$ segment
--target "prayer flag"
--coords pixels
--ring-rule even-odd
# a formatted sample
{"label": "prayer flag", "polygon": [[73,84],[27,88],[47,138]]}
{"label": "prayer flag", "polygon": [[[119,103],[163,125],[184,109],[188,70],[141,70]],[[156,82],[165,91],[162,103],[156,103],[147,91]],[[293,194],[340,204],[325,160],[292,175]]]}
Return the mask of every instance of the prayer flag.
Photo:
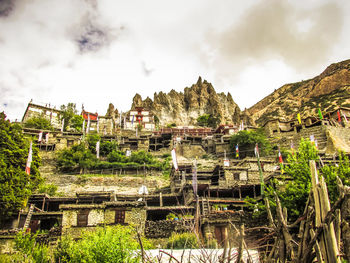
{"label": "prayer flag", "polygon": [[176,153],[175,147],[171,152],[172,160],[173,161],[173,165],[176,171],[178,171],[178,166],[177,162]]}
{"label": "prayer flag", "polygon": [[321,120],[323,119],[323,117],[322,112],[320,108],[318,108],[318,114]]}
{"label": "prayer flag", "polygon": [[196,197],[197,195],[198,186],[197,181],[197,162],[196,159],[194,165],[193,170],[193,174],[192,183],[194,194]]}
{"label": "prayer flag", "polygon": [[236,148],[236,158],[239,158],[239,147],[237,143]]}
{"label": "prayer flag", "polygon": [[280,149],[278,153],[279,159],[279,163],[283,163],[283,160],[282,155],[280,151]]}
{"label": "prayer flag", "polygon": [[348,122],[346,115],[343,113],[343,116],[346,122]]}
{"label": "prayer flag", "polygon": [[97,115],[97,133],[99,133],[99,117]]}
{"label": "prayer flag", "polygon": [[29,176],[30,174],[30,170],[32,159],[32,142],[30,142],[30,145],[29,152],[26,165],[25,171]]}
{"label": "prayer flag", "polygon": [[100,152],[100,141],[97,141],[96,146],[96,157],[99,158]]}
{"label": "prayer flag", "polygon": [[46,133],[45,138],[46,144],[48,144],[49,140],[49,133]]}
{"label": "prayer flag", "polygon": [[88,114],[88,120],[86,129],[86,133],[89,133],[90,125],[90,114]]}
{"label": "prayer flag", "polygon": [[41,130],[38,136],[38,142],[41,142],[42,140],[43,133]]}
{"label": "prayer flag", "polygon": [[256,143],[256,145],[254,149],[255,155],[255,156],[259,158],[259,152],[258,143]]}
{"label": "prayer flag", "polygon": [[65,131],[64,130],[65,119],[62,119],[62,121],[61,132]]}
{"label": "prayer flag", "polygon": [[132,124],[133,127],[134,119],[135,115],[133,115],[131,124]]}
{"label": "prayer flag", "polygon": [[280,151],[280,150],[278,150],[279,152],[278,153],[280,166],[281,170],[281,174],[285,173],[284,172],[283,161],[282,155]]}
{"label": "prayer flag", "polygon": [[301,117],[299,112],[297,115],[297,117],[299,124],[303,123],[301,121]]}
{"label": "prayer flag", "polygon": [[337,112],[338,118],[338,122],[341,122],[341,117],[339,109]]}

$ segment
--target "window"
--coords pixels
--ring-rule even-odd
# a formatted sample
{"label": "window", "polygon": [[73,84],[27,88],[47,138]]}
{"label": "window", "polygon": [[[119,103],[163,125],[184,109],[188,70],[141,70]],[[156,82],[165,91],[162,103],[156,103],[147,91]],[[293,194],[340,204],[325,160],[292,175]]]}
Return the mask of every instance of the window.
{"label": "window", "polygon": [[234,176],[234,180],[240,180],[240,173],[235,173]]}
{"label": "window", "polygon": [[125,222],[125,210],[116,210],[115,213],[115,223],[118,224],[124,224]]}
{"label": "window", "polygon": [[88,220],[89,210],[81,210],[78,212],[77,219],[77,226],[82,227],[87,226],[88,224]]}

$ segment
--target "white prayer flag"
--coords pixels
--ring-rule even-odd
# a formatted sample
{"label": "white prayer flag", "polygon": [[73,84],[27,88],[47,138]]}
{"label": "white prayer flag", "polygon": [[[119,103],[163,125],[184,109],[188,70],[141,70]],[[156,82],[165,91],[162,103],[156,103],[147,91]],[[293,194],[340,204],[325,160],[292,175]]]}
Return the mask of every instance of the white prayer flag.
{"label": "white prayer flag", "polygon": [[47,145],[49,141],[49,134],[48,132],[45,136],[45,139]]}
{"label": "white prayer flag", "polygon": [[86,133],[89,133],[90,125],[90,114],[88,114],[88,120],[87,124]]}
{"label": "white prayer flag", "polygon": [[62,121],[61,132],[65,131],[64,130],[65,119],[62,119]]}
{"label": "white prayer flag", "polygon": [[197,196],[198,187],[197,178],[197,163],[196,159],[194,165],[193,169],[192,184],[195,197],[196,196]]}
{"label": "white prayer flag", "polygon": [[30,174],[30,170],[32,159],[32,142],[30,142],[30,145],[29,152],[26,165],[25,171],[29,176]]}
{"label": "white prayer flag", "polygon": [[178,171],[178,166],[177,161],[175,147],[171,152],[172,159],[175,170]]}
{"label": "white prayer flag", "polygon": [[38,136],[38,142],[41,142],[42,140],[43,133],[41,130]]}
{"label": "white prayer flag", "polygon": [[100,141],[97,141],[96,146],[96,157],[99,158],[100,152]]}

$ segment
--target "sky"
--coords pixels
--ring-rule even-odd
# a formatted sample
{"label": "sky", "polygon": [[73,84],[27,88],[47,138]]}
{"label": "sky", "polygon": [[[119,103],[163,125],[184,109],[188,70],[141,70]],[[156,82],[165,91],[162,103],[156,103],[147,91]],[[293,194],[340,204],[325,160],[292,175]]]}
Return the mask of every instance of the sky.
{"label": "sky", "polygon": [[105,115],[110,102],[120,111],[130,110],[133,96],[138,92],[144,100],[147,96],[153,99],[153,94],[160,91],[167,92],[173,89],[179,92],[195,83],[199,76],[212,83],[217,92],[230,92],[234,100],[242,110],[253,105],[283,85],[311,78],[321,73],[327,66],[350,58],[350,2],[346,0],[219,0],[179,0],[173,1],[161,0],[0,0],[0,112],[4,111],[10,120],[21,119],[30,100],[37,104],[59,106],[71,102],[76,103],[78,111],[84,105],[85,110]]}

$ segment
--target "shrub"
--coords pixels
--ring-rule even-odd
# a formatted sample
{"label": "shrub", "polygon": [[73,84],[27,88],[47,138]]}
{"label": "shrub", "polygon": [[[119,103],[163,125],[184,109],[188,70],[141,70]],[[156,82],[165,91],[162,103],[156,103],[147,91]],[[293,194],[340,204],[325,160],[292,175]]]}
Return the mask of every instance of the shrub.
{"label": "shrub", "polygon": [[[55,253],[55,258],[56,262],[70,262],[74,263],[83,262],[89,263],[96,262],[107,262],[133,263],[140,262],[140,256],[134,251],[140,248],[138,241],[137,243],[136,231],[132,227],[117,225],[115,226],[110,226],[97,228],[96,232],[85,232],[80,240],[76,241],[69,237],[63,237],[58,243],[57,249]],[[149,242],[145,239],[143,239],[144,248],[149,249]]]}
{"label": "shrub", "polygon": [[193,233],[187,232],[183,233],[172,233],[172,234],[168,241],[167,246],[168,249],[192,249],[199,248],[199,244],[197,236]]}
{"label": "shrub", "polygon": [[82,142],[81,144],[73,145],[72,148],[59,151],[56,156],[57,162],[57,167],[62,171],[70,171],[74,170],[79,169],[82,171],[82,169],[86,169],[94,167],[98,161],[96,157],[90,150],[85,148],[85,146]]}
{"label": "shrub", "polygon": [[128,159],[122,151],[115,150],[111,152],[110,152],[107,157],[108,162],[127,162]]}
{"label": "shrub", "polygon": [[102,141],[100,147],[100,155],[103,156],[108,156],[111,152],[116,151],[118,147],[118,143],[115,141]]}
{"label": "shrub", "polygon": [[230,140],[230,146],[232,151],[235,152],[235,148],[237,144],[239,145],[240,155],[240,157],[245,157],[246,155],[250,156],[254,156],[254,149],[257,142],[258,144],[259,149],[260,153],[260,156],[265,156],[272,153],[272,147],[265,134],[263,130],[259,129],[257,130],[246,131],[248,130],[239,131],[237,134],[232,135],[231,139]]}
{"label": "shrub", "polygon": [[47,245],[38,243],[36,239],[37,239],[37,237],[40,233],[38,232],[34,234],[22,232],[20,232],[16,235],[15,240],[15,247],[24,257],[29,259],[29,262],[38,262],[43,263],[47,262],[47,263],[51,262],[51,256],[49,248]]}
{"label": "shrub", "polygon": [[58,193],[57,192],[58,187],[54,184],[43,184],[39,186],[38,192],[41,193],[45,193],[51,196],[54,196]]}
{"label": "shrub", "polygon": [[38,117],[33,117],[27,120],[24,124],[25,127],[30,128],[46,130],[52,130],[54,129],[49,120],[42,116],[36,116]]}

